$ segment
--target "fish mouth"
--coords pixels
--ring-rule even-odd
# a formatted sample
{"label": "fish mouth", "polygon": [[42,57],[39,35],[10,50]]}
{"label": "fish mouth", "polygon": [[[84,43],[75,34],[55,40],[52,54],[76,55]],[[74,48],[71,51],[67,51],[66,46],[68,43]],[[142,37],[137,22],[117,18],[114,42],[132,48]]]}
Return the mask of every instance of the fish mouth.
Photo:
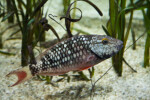
{"label": "fish mouth", "polygon": [[116,47],[117,51],[111,51],[113,52],[109,55],[104,54],[103,56],[106,60],[107,59],[117,54],[123,47],[123,42],[119,40],[119,43],[121,43],[117,46]]}
{"label": "fish mouth", "polygon": [[113,51],[111,55],[107,56],[108,57],[110,58],[111,57],[118,53],[123,47],[123,43],[120,39],[119,42],[120,44],[116,46],[117,51]]}

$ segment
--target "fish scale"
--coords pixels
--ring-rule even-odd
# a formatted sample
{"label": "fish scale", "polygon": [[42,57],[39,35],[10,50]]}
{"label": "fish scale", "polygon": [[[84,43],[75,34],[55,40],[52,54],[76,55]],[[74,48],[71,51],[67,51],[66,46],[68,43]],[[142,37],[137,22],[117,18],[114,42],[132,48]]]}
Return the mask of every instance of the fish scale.
{"label": "fish scale", "polygon": [[[62,71],[67,72],[71,69],[72,70],[77,70],[77,67],[75,66],[78,66],[83,63],[77,63],[85,59],[85,56],[88,54],[93,55],[90,51],[89,47],[91,42],[86,42],[92,39],[90,38],[92,37],[80,36],[76,36],[61,43],[57,44],[45,52],[45,55],[41,58],[41,62],[38,62],[41,64],[37,64],[38,66],[39,67],[35,66],[33,67],[31,64],[30,69],[33,75],[35,75],[37,73],[39,74],[40,72],[38,71],[41,71],[41,73],[54,72],[59,72],[61,73]],[[67,68],[67,69],[65,68],[66,66]],[[61,53],[58,53],[59,52]]]}
{"label": "fish scale", "polygon": [[50,75],[48,76],[60,75],[66,73],[70,71],[81,71],[89,68],[101,62],[106,59],[110,58],[111,57],[119,51],[123,46],[123,42],[117,39],[104,35],[82,35],[78,36],[75,36],[73,37],[58,43],[55,45],[49,48],[44,52],[42,53],[37,57],[36,58],[37,63],[35,64],[31,64],[27,67],[21,68],[11,72],[6,76],[8,76],[12,74],[14,74],[18,76],[18,80],[15,84],[11,85],[14,86],[27,80],[31,78],[36,75]]}

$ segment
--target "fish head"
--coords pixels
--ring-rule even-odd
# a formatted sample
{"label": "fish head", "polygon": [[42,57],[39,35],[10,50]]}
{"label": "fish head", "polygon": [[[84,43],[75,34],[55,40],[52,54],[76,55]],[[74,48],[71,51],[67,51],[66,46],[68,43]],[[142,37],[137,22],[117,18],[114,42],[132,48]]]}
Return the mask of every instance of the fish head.
{"label": "fish head", "polygon": [[123,46],[123,42],[120,40],[113,38],[109,36],[103,35],[96,35],[98,36],[93,36],[91,41],[91,45],[90,47],[93,53],[94,53],[100,58],[103,60],[111,57],[115,54],[119,52]]}

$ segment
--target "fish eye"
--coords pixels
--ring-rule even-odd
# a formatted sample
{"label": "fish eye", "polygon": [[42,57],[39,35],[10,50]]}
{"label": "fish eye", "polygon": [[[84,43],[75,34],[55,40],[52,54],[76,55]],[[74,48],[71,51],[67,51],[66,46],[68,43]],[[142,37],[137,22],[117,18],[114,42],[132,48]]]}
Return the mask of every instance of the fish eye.
{"label": "fish eye", "polygon": [[102,41],[102,42],[104,45],[108,44],[108,39],[107,38],[103,38]]}

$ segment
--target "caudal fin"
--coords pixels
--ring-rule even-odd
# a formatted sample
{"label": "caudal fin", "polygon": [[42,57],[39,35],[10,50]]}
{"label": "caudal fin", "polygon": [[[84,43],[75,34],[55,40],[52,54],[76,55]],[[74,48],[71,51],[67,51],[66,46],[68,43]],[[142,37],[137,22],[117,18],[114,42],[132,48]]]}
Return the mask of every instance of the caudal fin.
{"label": "caudal fin", "polygon": [[18,81],[14,84],[8,87],[11,87],[19,84],[24,82],[29,79],[33,77],[29,69],[29,67],[24,67],[13,71],[6,75],[8,78],[10,75],[14,75],[13,74],[17,76],[18,77]]}

